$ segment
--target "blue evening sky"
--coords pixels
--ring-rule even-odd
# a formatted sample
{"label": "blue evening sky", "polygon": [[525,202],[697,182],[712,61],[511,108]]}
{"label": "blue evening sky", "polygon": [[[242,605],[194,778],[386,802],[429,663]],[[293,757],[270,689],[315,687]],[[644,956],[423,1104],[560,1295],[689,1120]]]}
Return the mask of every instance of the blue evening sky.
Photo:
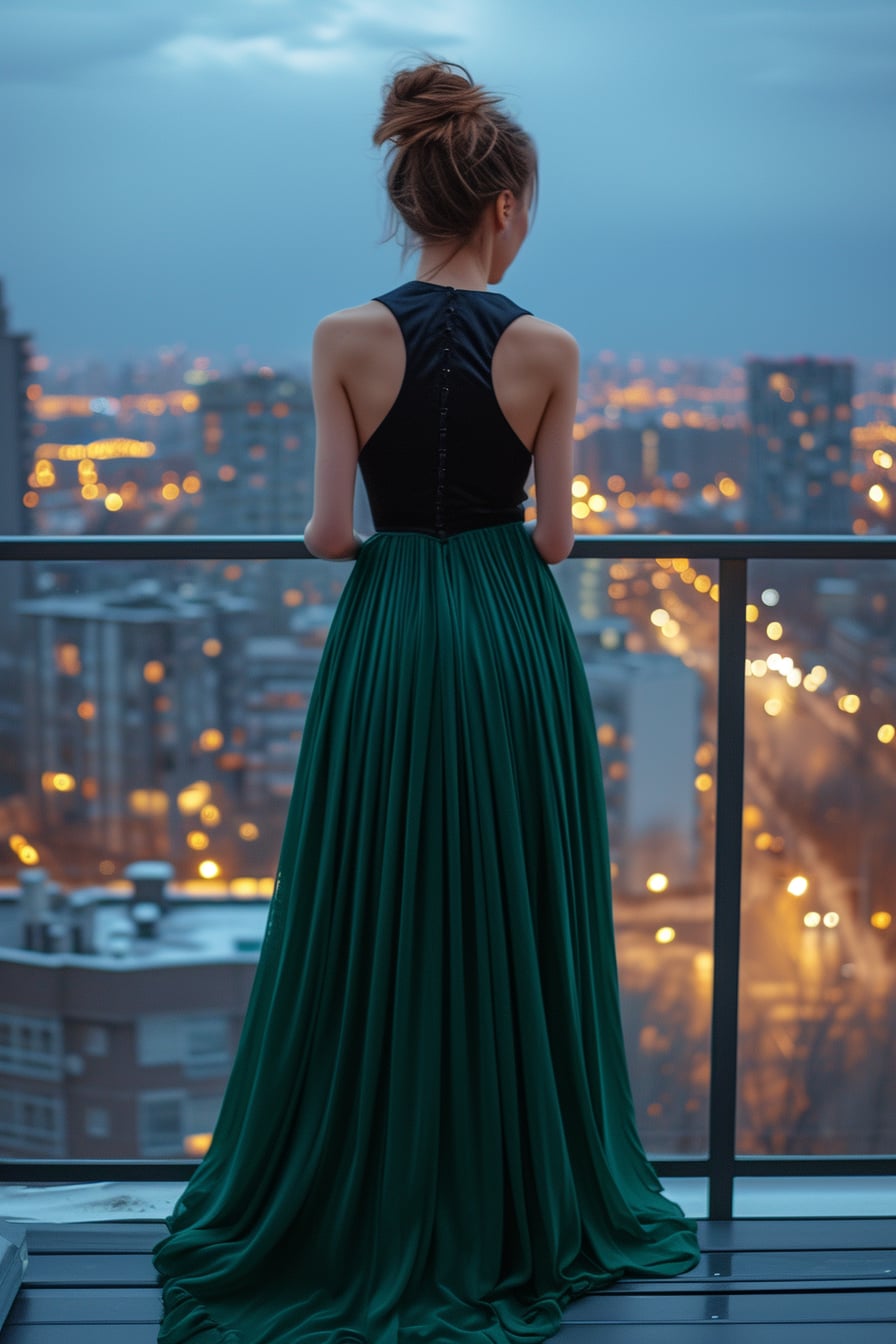
{"label": "blue evening sky", "polygon": [[413,259],[402,272],[397,244],[380,242],[384,221],[380,155],[369,142],[385,76],[423,49],[467,64],[475,78],[507,95],[509,108],[535,136],[541,156],[541,196],[531,238],[500,288],[536,313],[571,329],[587,352],[683,356],[820,354],[896,358],[896,183],[892,150],[896,121],[896,4],[811,0],[419,0],[5,0],[0,10],[0,269],[14,325],[53,358],[141,356],[180,343],[230,364],[236,353],[272,364],[305,358],[315,322],[324,312],[357,303],[414,275]]}

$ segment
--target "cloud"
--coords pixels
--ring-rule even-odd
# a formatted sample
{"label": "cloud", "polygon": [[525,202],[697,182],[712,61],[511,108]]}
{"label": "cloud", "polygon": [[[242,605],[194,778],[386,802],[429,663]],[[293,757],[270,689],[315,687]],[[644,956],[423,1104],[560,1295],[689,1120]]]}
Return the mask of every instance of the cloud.
{"label": "cloud", "polygon": [[399,47],[415,49],[461,43],[472,30],[470,0],[450,0],[428,5],[416,0],[397,6],[374,0],[192,0],[154,0],[153,5],[122,0],[86,0],[75,8],[68,0],[6,0],[0,13],[0,77],[10,83],[74,82],[103,68],[127,62],[158,63],[177,71],[274,67],[303,72],[338,70],[363,60],[366,54]]}
{"label": "cloud", "polygon": [[211,68],[239,68],[261,65],[275,66],[296,72],[307,73],[338,69],[352,63],[355,53],[337,45],[291,45],[280,36],[222,37],[186,32],[160,45],[155,54],[170,65],[190,72]]}
{"label": "cloud", "polygon": [[[356,63],[368,53],[404,48],[424,48],[463,40],[456,19],[463,6],[447,6],[426,8],[417,4],[407,5],[411,22],[396,20],[393,6],[375,0],[344,0],[319,6],[314,18],[283,23],[283,32],[249,36],[230,34],[203,35],[188,31],[162,46],[159,54],[189,68],[218,65],[239,66],[262,63],[302,72],[335,70]],[[279,0],[279,9],[287,20],[285,0]],[[278,0],[261,0],[269,7]],[[456,20],[453,28],[448,19]]]}

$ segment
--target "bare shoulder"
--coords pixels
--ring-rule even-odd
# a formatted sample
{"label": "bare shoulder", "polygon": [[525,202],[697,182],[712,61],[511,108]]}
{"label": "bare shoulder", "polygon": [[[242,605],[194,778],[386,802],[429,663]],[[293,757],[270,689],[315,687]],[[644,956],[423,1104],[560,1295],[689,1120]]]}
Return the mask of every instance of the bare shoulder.
{"label": "bare shoulder", "polygon": [[391,330],[395,325],[395,321],[388,309],[381,303],[371,301],[360,305],[336,311],[323,317],[317,324],[314,334],[315,344],[329,348],[342,346],[355,340],[365,340]]}
{"label": "bare shoulder", "polygon": [[579,362],[579,347],[577,341],[567,330],[555,324],[527,313],[513,321],[502,337],[512,349],[543,367],[547,366],[559,372]]}

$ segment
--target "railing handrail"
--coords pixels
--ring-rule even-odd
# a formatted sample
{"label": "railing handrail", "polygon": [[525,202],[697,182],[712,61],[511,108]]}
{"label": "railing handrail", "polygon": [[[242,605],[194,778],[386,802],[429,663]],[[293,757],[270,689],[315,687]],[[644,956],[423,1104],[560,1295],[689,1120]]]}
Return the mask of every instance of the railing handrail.
{"label": "railing handrail", "polygon": [[[764,533],[711,534],[701,533],[619,533],[576,536],[570,557],[692,557],[727,559],[834,559],[896,559],[896,535],[872,535]],[[105,536],[83,534],[76,536],[0,536],[0,561],[135,559],[277,559],[316,558],[305,546],[302,534],[209,534],[150,536],[136,534]]]}

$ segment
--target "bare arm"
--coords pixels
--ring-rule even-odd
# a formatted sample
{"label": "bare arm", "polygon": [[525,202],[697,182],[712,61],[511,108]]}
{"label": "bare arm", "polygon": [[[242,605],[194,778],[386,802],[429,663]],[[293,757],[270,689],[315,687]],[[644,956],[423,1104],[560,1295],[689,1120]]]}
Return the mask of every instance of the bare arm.
{"label": "bare arm", "polygon": [[530,530],[535,546],[548,563],[555,564],[569,556],[574,540],[571,510],[571,492],[573,469],[573,428],[579,388],[579,350],[575,339],[561,328],[552,326],[544,355],[552,372],[552,387],[536,436],[533,448],[535,468],[536,520]]}
{"label": "bare arm", "polygon": [[306,546],[316,557],[331,559],[354,559],[362,540],[353,527],[354,492],[359,448],[357,430],[347,394],[339,373],[340,355],[344,351],[349,334],[346,318],[341,312],[322,319],[315,331],[312,350],[312,390],[316,427],[313,510],[303,535]]}

